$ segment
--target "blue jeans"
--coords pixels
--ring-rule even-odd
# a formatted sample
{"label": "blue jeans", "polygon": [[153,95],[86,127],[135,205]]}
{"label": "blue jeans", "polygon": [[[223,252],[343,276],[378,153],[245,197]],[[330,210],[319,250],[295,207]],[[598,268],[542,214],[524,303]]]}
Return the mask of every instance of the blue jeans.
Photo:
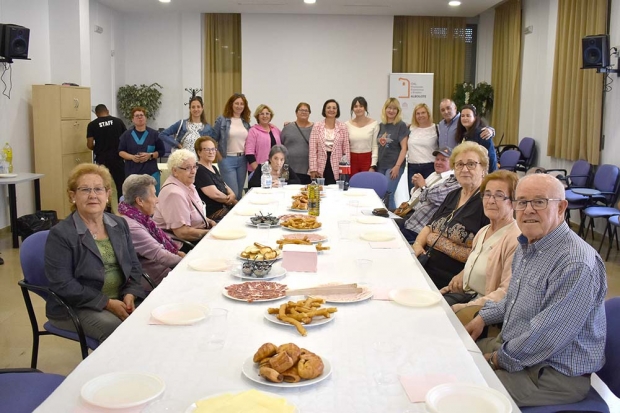
{"label": "blue jeans", "polygon": [[378,168],[377,172],[384,174],[388,179],[388,185],[387,190],[389,194],[389,198],[387,207],[390,211],[396,209],[395,200],[394,196],[399,182],[404,171],[404,165],[402,165],[399,170],[398,175],[396,179],[391,179],[390,175],[391,173],[391,168]]}
{"label": "blue jeans", "polygon": [[234,193],[237,199],[240,200],[241,198],[247,174],[247,161],[245,156],[230,156],[230,155],[218,162],[220,172],[224,181],[231,189]]}
{"label": "blue jeans", "polygon": [[408,188],[409,194],[413,187],[412,178],[414,174],[419,173],[426,179],[430,174],[434,172],[434,162],[424,163],[420,164],[408,163]]}

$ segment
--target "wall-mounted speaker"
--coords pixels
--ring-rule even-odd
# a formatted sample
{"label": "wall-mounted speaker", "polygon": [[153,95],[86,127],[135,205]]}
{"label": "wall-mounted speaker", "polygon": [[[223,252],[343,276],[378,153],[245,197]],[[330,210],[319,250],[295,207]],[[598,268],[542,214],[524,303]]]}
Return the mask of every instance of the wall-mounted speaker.
{"label": "wall-mounted speaker", "polygon": [[27,28],[22,26],[11,24],[0,24],[0,56],[7,58],[18,59],[28,59],[29,35],[30,30]]}
{"label": "wall-mounted speaker", "polygon": [[582,38],[582,69],[595,68],[606,68],[609,64],[610,53],[609,44],[609,36],[605,34],[603,35],[592,35]]}

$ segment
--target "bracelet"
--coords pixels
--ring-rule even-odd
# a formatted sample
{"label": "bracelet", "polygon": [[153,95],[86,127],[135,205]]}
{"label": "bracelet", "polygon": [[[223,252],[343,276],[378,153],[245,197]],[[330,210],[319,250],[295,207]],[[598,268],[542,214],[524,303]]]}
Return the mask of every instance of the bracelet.
{"label": "bracelet", "polygon": [[489,358],[488,361],[488,363],[493,370],[497,370],[498,368],[494,362],[493,363],[493,358],[497,353],[498,352],[493,352]]}

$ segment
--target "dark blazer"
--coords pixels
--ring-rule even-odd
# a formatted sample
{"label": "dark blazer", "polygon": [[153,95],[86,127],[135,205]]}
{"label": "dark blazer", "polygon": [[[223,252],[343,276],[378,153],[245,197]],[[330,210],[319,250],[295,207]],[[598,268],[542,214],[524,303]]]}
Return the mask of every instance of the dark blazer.
{"label": "dark blazer", "polygon": [[[103,261],[95,241],[78,213],[74,212],[51,229],[45,247],[45,273],[50,283],[50,289],[68,302],[69,306],[103,311],[109,299],[102,292],[105,273]],[[126,220],[104,212],[103,221],[119,265],[125,278],[125,282],[120,291],[121,295],[132,294],[138,298],[144,298],[146,294],[140,283],[142,274],[142,269],[133,246],[129,229]],[[69,317],[61,306],[49,299],[46,308],[48,318],[64,319]]]}

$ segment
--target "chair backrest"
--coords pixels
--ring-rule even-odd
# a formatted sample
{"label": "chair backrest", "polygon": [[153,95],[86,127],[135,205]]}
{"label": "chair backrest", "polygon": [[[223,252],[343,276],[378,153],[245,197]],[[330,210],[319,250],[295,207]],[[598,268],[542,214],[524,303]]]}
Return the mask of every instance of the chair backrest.
{"label": "chair backrest", "polygon": [[614,165],[608,164],[603,164],[598,167],[594,177],[593,187],[599,191],[613,193],[613,195],[606,195],[607,205],[611,205],[615,202],[617,194],[616,194],[620,180],[620,168]]}
{"label": "chair backrest", "polygon": [[508,150],[503,152],[499,160],[500,169],[507,170],[515,172],[516,170],[516,166],[519,161],[521,155],[520,151],[516,150]]}
{"label": "chair backrest", "polygon": [[20,250],[20,261],[25,281],[29,284],[39,286],[49,286],[49,282],[45,274],[45,266],[44,262],[45,258],[45,246],[49,232],[48,230],[35,233],[23,241]]}
{"label": "chair backrest", "polygon": [[371,189],[375,190],[376,193],[382,200],[387,190],[388,181],[385,175],[375,172],[360,172],[351,177],[350,182],[350,187],[364,188]]}
{"label": "chair backrest", "polygon": [[607,326],[607,333],[605,349],[605,355],[606,359],[605,364],[601,370],[596,373],[616,396],[620,398],[620,353],[617,348],[620,348],[620,297],[615,297],[605,301],[605,307]]}
{"label": "chair backrest", "polygon": [[592,167],[590,163],[584,160],[579,160],[574,163],[569,175],[570,179],[570,187],[587,187],[588,185]]}
{"label": "chair backrest", "polygon": [[519,149],[521,152],[523,165],[526,170],[532,165],[536,154],[536,143],[534,139],[529,137],[524,137],[519,144]]}

